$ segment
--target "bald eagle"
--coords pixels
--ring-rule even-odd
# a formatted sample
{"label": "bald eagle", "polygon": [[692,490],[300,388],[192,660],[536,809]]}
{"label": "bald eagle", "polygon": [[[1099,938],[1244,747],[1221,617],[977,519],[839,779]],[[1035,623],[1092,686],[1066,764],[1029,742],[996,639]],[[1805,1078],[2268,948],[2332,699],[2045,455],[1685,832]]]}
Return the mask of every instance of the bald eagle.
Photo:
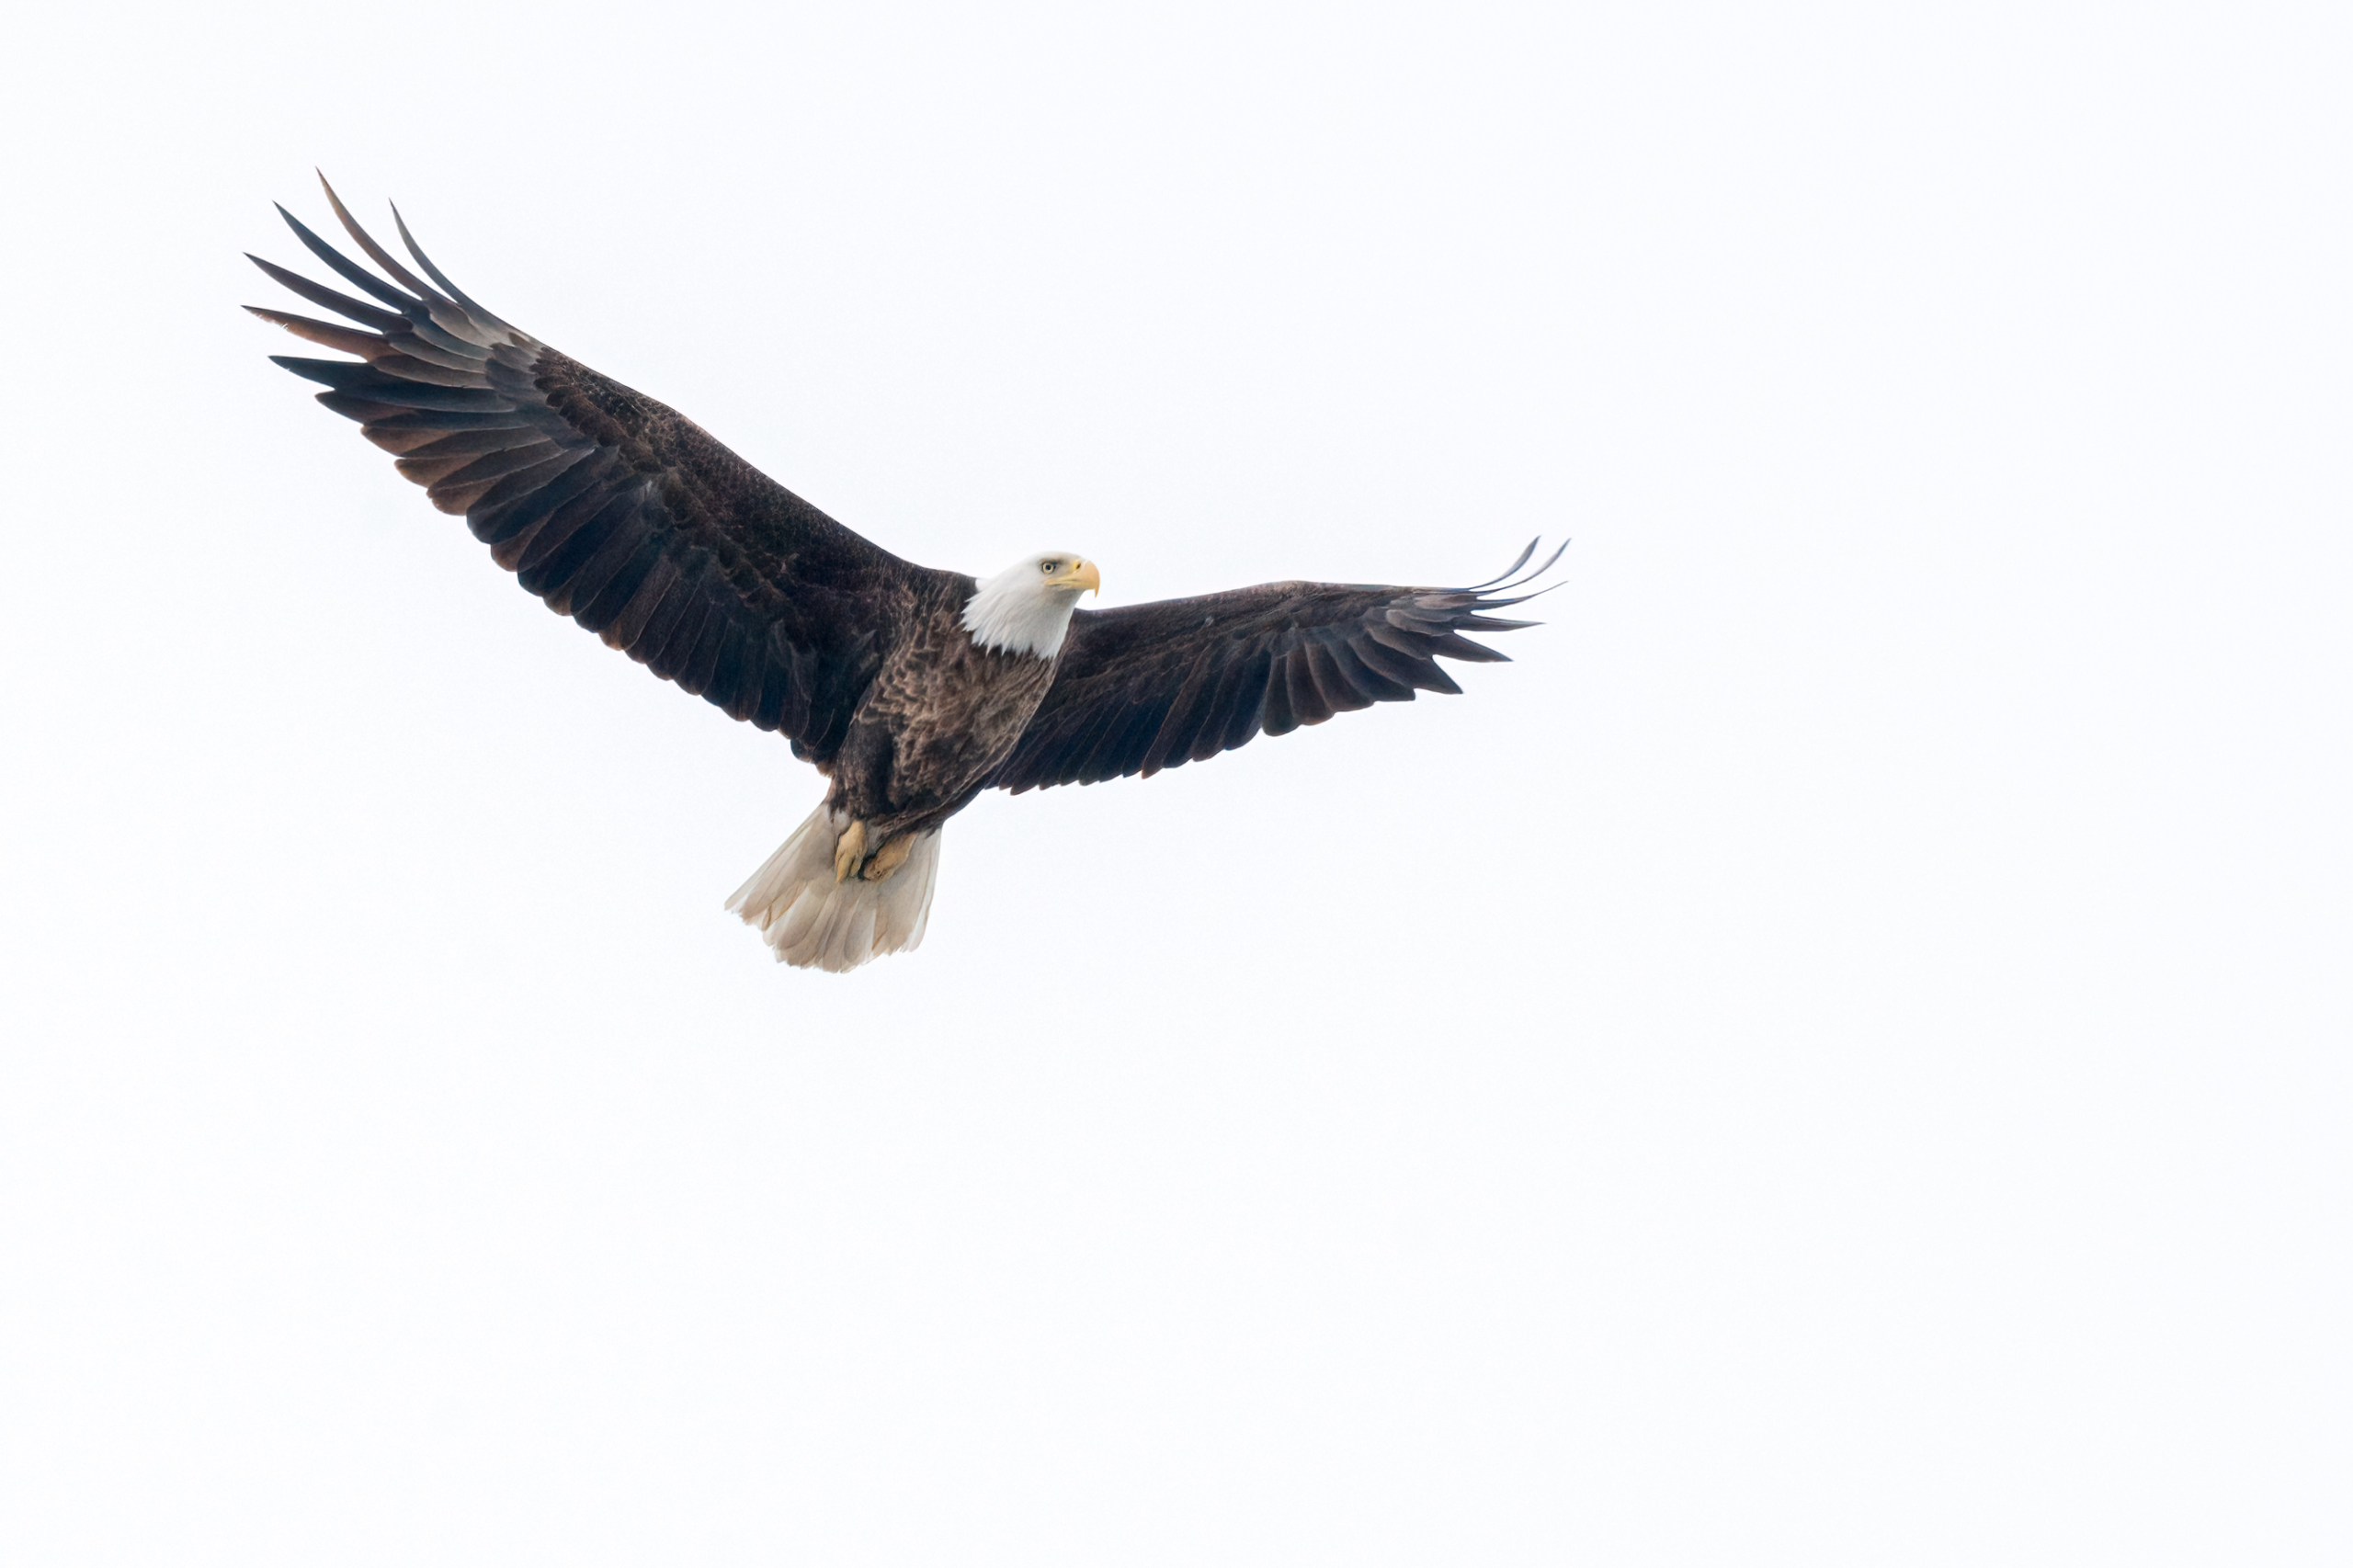
{"label": "bald eagle", "polygon": [[1506,657],[1460,634],[1533,625],[1487,615],[1551,567],[1560,551],[1515,582],[1537,544],[1491,582],[1462,589],[1282,582],[1195,597],[1086,611],[1076,601],[1102,585],[1097,565],[1073,549],[1041,549],[985,580],[912,564],[860,537],[767,477],[679,414],[548,347],[473,301],[428,260],[393,211],[415,272],[364,233],[329,187],[327,199],[353,244],[383,271],[377,277],[278,208],[301,243],[367,301],[250,256],[269,278],[356,327],[255,306],[253,313],[354,360],[272,356],[276,364],[327,388],[316,401],[354,421],[444,513],[458,514],[523,587],[655,673],[739,719],[781,734],[831,781],[823,803],[727,902],[785,963],[840,972],[920,943],[927,919],[944,823],[990,787],[1013,791],[1154,773],[1378,702],[1460,690],[1435,659],[1496,662]]}

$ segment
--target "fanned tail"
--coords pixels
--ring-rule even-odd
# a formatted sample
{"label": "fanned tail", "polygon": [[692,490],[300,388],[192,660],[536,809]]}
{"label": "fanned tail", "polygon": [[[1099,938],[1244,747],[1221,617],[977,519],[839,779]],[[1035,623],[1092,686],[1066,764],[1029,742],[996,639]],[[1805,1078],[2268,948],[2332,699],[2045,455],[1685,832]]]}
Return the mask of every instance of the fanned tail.
{"label": "fanned tail", "polygon": [[782,963],[838,972],[852,970],[879,956],[915,949],[923,939],[935,883],[939,848],[938,831],[923,834],[900,869],[881,881],[835,881],[834,861],[836,843],[850,819],[821,804],[730,899],[725,907],[756,928]]}

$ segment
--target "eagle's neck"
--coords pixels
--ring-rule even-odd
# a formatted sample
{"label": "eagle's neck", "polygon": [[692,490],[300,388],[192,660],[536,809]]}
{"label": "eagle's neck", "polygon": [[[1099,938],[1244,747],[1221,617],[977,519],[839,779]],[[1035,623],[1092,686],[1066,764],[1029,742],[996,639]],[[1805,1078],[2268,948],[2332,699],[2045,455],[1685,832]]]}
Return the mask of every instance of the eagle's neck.
{"label": "eagle's neck", "polygon": [[962,612],[961,624],[981,648],[1051,658],[1059,653],[1079,596],[1076,590],[1048,588],[1038,581],[1035,564],[1026,563],[981,583]]}

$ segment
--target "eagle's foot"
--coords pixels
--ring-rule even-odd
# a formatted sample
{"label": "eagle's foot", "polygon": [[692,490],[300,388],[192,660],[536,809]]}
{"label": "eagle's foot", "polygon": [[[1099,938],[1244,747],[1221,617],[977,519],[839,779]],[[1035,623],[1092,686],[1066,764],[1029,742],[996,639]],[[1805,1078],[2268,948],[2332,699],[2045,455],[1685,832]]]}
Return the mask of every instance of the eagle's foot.
{"label": "eagle's foot", "polygon": [[834,861],[837,883],[847,881],[856,872],[866,857],[866,833],[864,822],[854,820],[848,828],[842,833],[837,840]]}
{"label": "eagle's foot", "polygon": [[888,842],[869,860],[862,873],[864,880],[878,882],[886,880],[901,868],[911,855],[915,844],[915,835],[910,833],[898,835]]}

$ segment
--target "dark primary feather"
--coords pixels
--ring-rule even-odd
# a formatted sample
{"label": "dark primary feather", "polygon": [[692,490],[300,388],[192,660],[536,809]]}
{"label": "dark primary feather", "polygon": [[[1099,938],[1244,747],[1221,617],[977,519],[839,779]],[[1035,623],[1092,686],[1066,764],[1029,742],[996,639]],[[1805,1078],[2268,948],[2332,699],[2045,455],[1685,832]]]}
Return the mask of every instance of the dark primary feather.
{"label": "dark primary feather", "polygon": [[1156,772],[1241,746],[1262,732],[1276,735],[1378,702],[1412,700],[1416,691],[1460,692],[1437,658],[1504,663],[1507,656],[1459,635],[1462,631],[1500,631],[1534,624],[1486,615],[1531,596],[1511,594],[1552,567],[1560,551],[1519,582],[1505,582],[1533,554],[1533,542],[1503,576],[1473,589],[1450,589],[1289,582],[1074,616],[1052,687],[992,783],[1013,791]]}
{"label": "dark primary feather", "polygon": [[655,671],[737,717],[789,736],[797,754],[824,764],[833,755],[910,603],[957,576],[911,565],[859,537],[765,476],[676,412],[596,372],[503,322],[456,289],[394,219],[421,278],[365,233],[329,188],[328,199],[351,239],[393,282],[373,276],[292,217],[285,219],[310,252],[374,304],[254,257],[264,272],[306,301],[359,324],[356,327],[256,307],[255,313],[351,360],[273,357],[282,367],[328,388],[317,400],[353,420],[442,511],[463,515],[496,561],[539,597]]}

